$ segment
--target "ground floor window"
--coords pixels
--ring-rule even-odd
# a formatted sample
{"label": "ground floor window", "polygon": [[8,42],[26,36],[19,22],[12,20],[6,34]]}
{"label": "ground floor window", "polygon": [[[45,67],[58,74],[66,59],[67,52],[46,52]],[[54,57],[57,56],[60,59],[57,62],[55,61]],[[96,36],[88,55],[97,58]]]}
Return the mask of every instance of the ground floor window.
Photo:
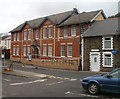
{"label": "ground floor window", "polygon": [[44,45],[43,48],[43,56],[46,56],[47,54],[46,45]]}
{"label": "ground floor window", "polygon": [[110,52],[104,52],[103,55],[103,67],[112,67],[112,63],[113,59],[112,58],[112,53]]}
{"label": "ground floor window", "polygon": [[61,45],[61,57],[65,57],[65,45]]}
{"label": "ground floor window", "polygon": [[67,48],[67,55],[68,57],[72,57],[72,45],[68,45]]}
{"label": "ground floor window", "polygon": [[26,56],[26,46],[24,46],[23,49],[23,55]]}
{"label": "ground floor window", "polygon": [[14,46],[13,49],[13,54],[14,56],[18,56],[19,54],[19,46]]}
{"label": "ground floor window", "polygon": [[52,56],[52,45],[48,45],[48,56]]}

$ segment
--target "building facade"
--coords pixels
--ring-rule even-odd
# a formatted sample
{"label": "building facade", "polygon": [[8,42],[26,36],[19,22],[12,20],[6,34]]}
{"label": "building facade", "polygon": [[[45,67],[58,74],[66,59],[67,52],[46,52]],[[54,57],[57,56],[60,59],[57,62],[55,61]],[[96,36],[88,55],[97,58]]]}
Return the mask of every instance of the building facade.
{"label": "building facade", "polygon": [[[31,64],[48,67],[58,68],[67,69],[71,69],[78,70],[82,68],[80,59],[81,60],[82,59],[81,56],[82,51],[81,47],[82,43],[81,34],[88,29],[91,24],[92,23],[96,20],[104,20],[105,18],[103,11],[100,10],[91,12],[78,13],[77,10],[78,9],[72,9],[74,10],[70,11],[53,15],[48,16],[46,17],[35,19],[36,20],[27,21],[14,29],[11,32],[11,60],[20,61],[26,63]],[[32,55],[32,59],[33,60],[29,61],[28,56],[31,55]],[[87,18],[85,19],[82,17],[86,16]]]}
{"label": "building facade", "polygon": [[84,37],[84,59],[83,57],[84,65],[84,70],[87,71],[96,71],[96,72],[100,71],[104,71],[108,72],[114,70],[112,69],[119,68],[120,66],[120,45],[119,47],[120,37],[119,24],[120,19],[116,19],[118,18],[114,19],[108,19],[103,21],[97,22],[94,23],[91,28],[87,31],[86,32],[83,37]]}

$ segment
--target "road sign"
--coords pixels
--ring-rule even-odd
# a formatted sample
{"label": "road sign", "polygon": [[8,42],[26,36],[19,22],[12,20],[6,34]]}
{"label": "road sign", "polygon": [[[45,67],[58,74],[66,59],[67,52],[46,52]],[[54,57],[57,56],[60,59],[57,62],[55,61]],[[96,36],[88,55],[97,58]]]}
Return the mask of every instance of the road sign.
{"label": "road sign", "polygon": [[112,51],[112,54],[116,54],[117,52],[114,48]]}

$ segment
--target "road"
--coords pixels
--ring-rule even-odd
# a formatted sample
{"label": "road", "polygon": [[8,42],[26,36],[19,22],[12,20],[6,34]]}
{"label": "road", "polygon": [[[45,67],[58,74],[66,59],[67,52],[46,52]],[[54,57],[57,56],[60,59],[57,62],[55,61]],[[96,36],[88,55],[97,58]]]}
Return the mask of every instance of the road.
{"label": "road", "polygon": [[100,99],[104,98],[105,99],[119,99],[120,95],[113,94],[101,93],[97,95],[91,95],[82,88],[81,82],[83,78],[89,76],[93,75],[97,75],[101,73],[87,72],[74,71],[66,70],[53,69],[45,68],[33,69],[33,66],[25,67],[21,67],[15,64],[13,67],[15,69],[26,71],[28,71],[32,72],[45,74],[49,75],[49,78],[42,79],[22,77],[18,76],[8,75],[3,74],[2,85],[2,92],[3,97],[81,97],[87,99],[94,99],[92,98]]}

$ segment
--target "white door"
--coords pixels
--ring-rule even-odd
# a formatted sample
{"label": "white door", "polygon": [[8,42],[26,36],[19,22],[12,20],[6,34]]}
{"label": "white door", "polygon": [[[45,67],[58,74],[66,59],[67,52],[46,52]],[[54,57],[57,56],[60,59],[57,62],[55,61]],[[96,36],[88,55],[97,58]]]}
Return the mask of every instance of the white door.
{"label": "white door", "polygon": [[100,71],[100,55],[98,54],[91,54],[90,59],[90,70],[93,71]]}

